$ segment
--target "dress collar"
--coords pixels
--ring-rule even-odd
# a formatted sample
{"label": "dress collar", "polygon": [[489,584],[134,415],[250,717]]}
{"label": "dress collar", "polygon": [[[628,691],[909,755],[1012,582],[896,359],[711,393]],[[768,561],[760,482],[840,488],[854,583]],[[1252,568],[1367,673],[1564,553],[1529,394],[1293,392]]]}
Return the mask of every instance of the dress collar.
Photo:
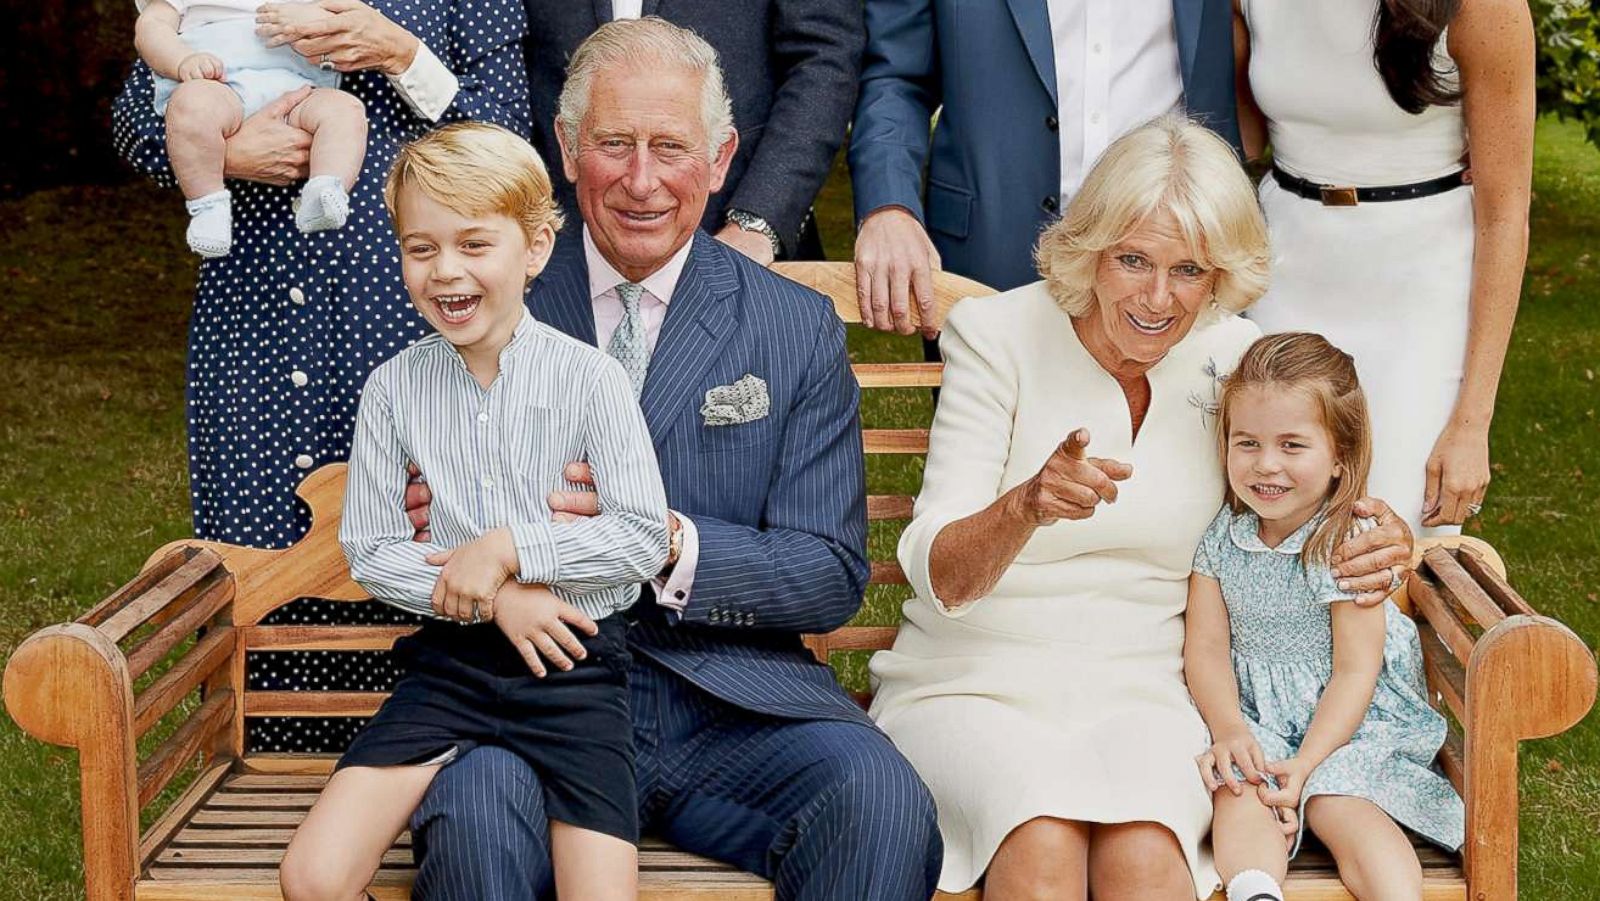
{"label": "dress collar", "polygon": [[1275,547],[1268,547],[1259,536],[1259,516],[1247,507],[1244,512],[1232,515],[1229,525],[1229,535],[1235,546],[1244,551],[1256,553],[1281,553],[1287,555],[1296,555],[1300,554],[1313,533],[1325,518],[1325,508],[1320,510],[1305,523]]}

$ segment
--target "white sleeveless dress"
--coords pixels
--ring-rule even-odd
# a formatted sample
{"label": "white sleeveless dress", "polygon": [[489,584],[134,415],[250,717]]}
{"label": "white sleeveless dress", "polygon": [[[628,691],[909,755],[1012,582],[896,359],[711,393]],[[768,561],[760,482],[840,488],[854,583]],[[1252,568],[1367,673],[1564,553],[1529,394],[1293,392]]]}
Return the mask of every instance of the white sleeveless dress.
{"label": "white sleeveless dress", "polygon": [[[1421,199],[1332,207],[1286,192],[1270,175],[1261,182],[1260,197],[1270,229],[1273,256],[1271,289],[1247,314],[1265,333],[1300,331],[1318,332],[1355,358],[1372,417],[1374,458],[1368,493],[1387,501],[1420,535],[1460,529],[1420,530],[1426,461],[1453,408],[1462,381],[1468,327],[1474,241],[1473,193],[1470,185]],[[1317,183],[1350,186],[1410,185],[1459,170],[1467,144],[1460,106],[1432,106],[1419,115],[1408,114],[1392,101],[1374,65],[1372,39],[1379,0],[1321,0],[1317,3],[1244,1],[1243,8],[1251,36],[1250,82],[1256,99],[1267,119],[1274,160],[1286,172]],[[1452,66],[1441,38],[1437,52],[1441,66]]]}

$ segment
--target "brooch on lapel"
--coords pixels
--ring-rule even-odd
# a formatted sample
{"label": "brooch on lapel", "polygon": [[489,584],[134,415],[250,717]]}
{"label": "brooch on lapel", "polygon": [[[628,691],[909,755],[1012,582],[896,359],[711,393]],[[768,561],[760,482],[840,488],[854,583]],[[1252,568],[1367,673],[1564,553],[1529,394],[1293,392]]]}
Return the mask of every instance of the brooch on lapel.
{"label": "brooch on lapel", "polygon": [[1210,429],[1212,419],[1216,417],[1220,409],[1220,391],[1225,375],[1220,373],[1214,358],[1208,358],[1202,370],[1208,378],[1207,387],[1199,391],[1191,392],[1188,397],[1189,404],[1199,410],[1202,428]]}
{"label": "brooch on lapel", "polygon": [[747,374],[732,384],[714,387],[707,391],[700,412],[706,426],[730,426],[759,420],[766,417],[770,410],[770,401],[765,380],[751,374]]}

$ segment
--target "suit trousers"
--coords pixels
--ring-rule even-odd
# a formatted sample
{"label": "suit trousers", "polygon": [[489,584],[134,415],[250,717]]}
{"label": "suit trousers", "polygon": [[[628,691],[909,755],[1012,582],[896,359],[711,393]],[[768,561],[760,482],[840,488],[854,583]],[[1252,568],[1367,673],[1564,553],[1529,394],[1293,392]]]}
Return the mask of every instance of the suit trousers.
{"label": "suit trousers", "polygon": [[[859,722],[783,719],[747,711],[722,701],[645,659],[636,658],[631,683],[642,826],[685,850],[722,860],[775,882],[777,899],[859,901],[926,900],[933,894],[940,870],[942,848],[931,794],[882,732]],[[426,901],[554,898],[544,794],[534,771],[517,756],[496,747],[480,747],[440,772],[411,822],[419,872],[412,897]]]}

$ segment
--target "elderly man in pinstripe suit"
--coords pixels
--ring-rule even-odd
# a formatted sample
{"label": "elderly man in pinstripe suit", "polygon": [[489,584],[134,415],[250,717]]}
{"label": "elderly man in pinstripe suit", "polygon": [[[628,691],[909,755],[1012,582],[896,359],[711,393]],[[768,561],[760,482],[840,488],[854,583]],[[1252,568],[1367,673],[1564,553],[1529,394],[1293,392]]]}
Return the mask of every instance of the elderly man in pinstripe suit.
{"label": "elderly man in pinstripe suit", "polygon": [[[574,53],[557,120],[565,173],[575,184],[584,227],[570,231],[529,293],[528,305],[538,319],[616,355],[635,382],[671,504],[672,556],[630,616],[631,692],[642,825],[688,850],[724,860],[771,879],[782,899],[927,899],[939,873],[940,845],[931,797],[906,761],[804,649],[798,634],[830,630],[848,620],[859,606],[867,576],[864,468],[857,411],[858,393],[846,356],[843,328],[825,297],[770,273],[698,229],[707,198],[720,188],[738,143],[715,53],[694,34],[659,20],[619,21],[601,27]],[[414,895],[430,899],[535,898],[551,891],[548,831],[538,774],[518,756],[482,747],[441,772],[412,823],[421,864]],[[558,517],[593,513],[593,493],[574,491],[551,496]],[[606,477],[574,463],[567,476],[577,483]]]}

